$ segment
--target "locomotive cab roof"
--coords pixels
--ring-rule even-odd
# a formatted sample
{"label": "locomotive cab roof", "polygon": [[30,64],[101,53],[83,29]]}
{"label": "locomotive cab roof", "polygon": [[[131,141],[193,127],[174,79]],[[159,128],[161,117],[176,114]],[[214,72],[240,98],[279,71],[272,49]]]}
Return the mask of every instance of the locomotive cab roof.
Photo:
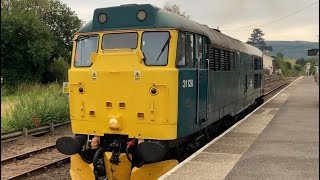
{"label": "locomotive cab roof", "polygon": [[[94,11],[93,19],[79,30],[79,33],[104,31],[117,30],[140,29],[168,28],[171,28],[189,32],[192,32],[200,34],[205,35],[209,38],[211,43],[215,46],[221,47],[226,49],[244,52],[251,55],[262,56],[262,53],[259,49],[235,39],[223,34],[219,31],[214,30],[209,27],[205,25],[200,24],[189,19],[185,17],[148,4],[143,4],[139,5],[135,4],[128,4],[119,6],[103,8],[99,8]],[[138,17],[140,12],[142,12],[142,18]]]}

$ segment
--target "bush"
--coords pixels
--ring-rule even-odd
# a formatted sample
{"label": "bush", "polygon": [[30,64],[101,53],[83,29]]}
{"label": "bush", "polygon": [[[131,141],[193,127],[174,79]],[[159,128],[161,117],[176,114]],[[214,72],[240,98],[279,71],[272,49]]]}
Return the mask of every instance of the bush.
{"label": "bush", "polygon": [[284,60],[283,57],[279,56],[272,56],[275,60],[275,68],[277,69],[281,69],[282,73],[282,74],[284,77],[288,77],[299,76],[303,74],[303,70],[300,65],[297,64],[293,66],[291,62]]}
{"label": "bush", "polygon": [[56,81],[60,83],[67,81],[68,70],[70,67],[66,60],[60,57],[61,58],[59,58],[48,65],[46,72],[44,75],[43,83],[44,82],[52,82]]}
{"label": "bush", "polygon": [[1,131],[9,131],[20,130],[24,128],[32,128],[51,123],[63,122],[69,119],[69,114],[68,99],[67,95],[62,93],[62,86],[56,83],[52,83],[51,85],[45,86],[38,85],[29,92],[23,94],[17,97],[15,104],[12,108],[10,115],[1,118]]}
{"label": "bush", "polygon": [[1,85],[1,97],[6,96],[7,96],[13,93],[13,90],[10,88],[3,85]]}

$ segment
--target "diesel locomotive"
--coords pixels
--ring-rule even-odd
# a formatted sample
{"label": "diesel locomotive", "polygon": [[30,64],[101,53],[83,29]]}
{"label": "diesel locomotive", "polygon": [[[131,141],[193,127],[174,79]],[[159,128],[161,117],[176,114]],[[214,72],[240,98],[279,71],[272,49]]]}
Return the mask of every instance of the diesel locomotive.
{"label": "diesel locomotive", "polygon": [[71,167],[70,172],[72,179],[155,179],[159,177],[177,164],[180,148],[191,142],[198,142],[212,133],[214,123],[220,119],[227,117],[234,117],[252,105],[262,100],[264,79],[263,72],[262,53],[259,49],[223,34],[218,30],[195,22],[187,18],[147,4],[140,5],[131,4],[122,6],[95,9],[92,20],[75,33],[74,40],[71,67],[68,73],[68,86],[71,126],[75,137],[64,137],[57,140],[57,148],[60,152],[71,156]]}

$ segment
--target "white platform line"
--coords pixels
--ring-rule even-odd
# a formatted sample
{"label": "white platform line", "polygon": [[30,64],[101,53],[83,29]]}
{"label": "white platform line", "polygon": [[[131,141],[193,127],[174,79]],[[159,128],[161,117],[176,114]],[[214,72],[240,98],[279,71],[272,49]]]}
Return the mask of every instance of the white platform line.
{"label": "white platform line", "polygon": [[181,167],[188,162],[201,153],[205,149],[209,146],[211,145],[222,137],[238,125],[249,117],[256,111],[262,107],[264,105],[274,98],[279,94],[290,86],[299,79],[300,79],[303,77],[301,76],[292,82],[286,87],[272,97],[267,101],[262,104],[249,114],[247,115],[242,119],[235,124],[227,130],[217,137],[204,146],[193,154],[183,161],[176,166],[165,174],[158,178],[158,180],[163,180],[179,169]]}

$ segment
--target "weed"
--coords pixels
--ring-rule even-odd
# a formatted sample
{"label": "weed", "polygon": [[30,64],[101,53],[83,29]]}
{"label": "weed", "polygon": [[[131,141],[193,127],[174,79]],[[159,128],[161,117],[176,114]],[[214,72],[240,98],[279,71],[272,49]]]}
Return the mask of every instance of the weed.
{"label": "weed", "polygon": [[69,119],[69,112],[68,99],[67,95],[62,93],[62,86],[56,83],[53,83],[45,86],[38,84],[19,86],[18,89],[19,91],[14,94],[18,94],[15,99],[15,103],[10,112],[9,115],[1,117],[1,131],[7,131],[20,130],[24,128],[32,128],[37,127],[51,123],[55,123],[65,121]]}

